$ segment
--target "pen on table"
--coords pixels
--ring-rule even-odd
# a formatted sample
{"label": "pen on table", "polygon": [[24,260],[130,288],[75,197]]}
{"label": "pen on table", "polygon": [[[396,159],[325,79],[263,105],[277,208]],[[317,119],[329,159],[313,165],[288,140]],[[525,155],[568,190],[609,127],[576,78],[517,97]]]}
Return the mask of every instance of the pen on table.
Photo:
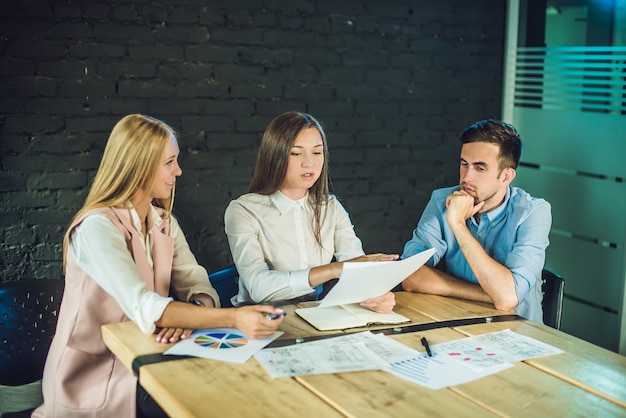
{"label": "pen on table", "polygon": [[286,315],[286,312],[282,311],[284,312],[276,313],[267,313],[265,316],[265,318],[269,320],[273,320],[277,319]]}
{"label": "pen on table", "polygon": [[429,345],[428,340],[425,338],[427,337],[422,337],[421,340],[422,345],[424,346],[429,357],[432,357],[432,352]]}

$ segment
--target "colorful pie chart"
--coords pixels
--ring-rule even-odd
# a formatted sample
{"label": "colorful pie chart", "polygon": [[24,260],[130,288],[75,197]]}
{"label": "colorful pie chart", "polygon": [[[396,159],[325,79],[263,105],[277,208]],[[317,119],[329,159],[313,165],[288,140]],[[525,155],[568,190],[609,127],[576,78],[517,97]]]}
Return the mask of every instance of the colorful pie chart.
{"label": "colorful pie chart", "polygon": [[219,332],[210,332],[206,333],[203,333],[195,337],[194,342],[202,347],[213,349],[230,349],[244,346],[249,343],[248,338],[240,334]]}

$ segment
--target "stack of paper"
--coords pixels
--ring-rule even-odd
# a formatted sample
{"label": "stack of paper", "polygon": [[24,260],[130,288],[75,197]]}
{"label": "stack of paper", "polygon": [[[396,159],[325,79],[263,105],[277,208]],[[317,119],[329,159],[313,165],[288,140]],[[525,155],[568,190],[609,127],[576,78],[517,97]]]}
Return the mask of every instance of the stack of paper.
{"label": "stack of paper", "polygon": [[402,378],[432,389],[438,389],[468,382],[500,371],[513,366],[511,362],[560,353],[561,350],[531,338],[520,335],[508,330],[472,337],[465,338],[431,346],[433,356],[412,349],[382,334],[374,334],[367,332],[352,334],[278,348],[267,348],[256,353],[255,357],[273,378],[293,376],[368,370],[384,370]]}
{"label": "stack of paper", "polygon": [[388,368],[390,363],[415,357],[421,353],[380,334],[374,334],[368,331],[360,333],[349,334],[316,341],[275,348],[268,348],[258,352],[255,357],[266,369],[273,378],[354,371],[373,370],[379,370]]}

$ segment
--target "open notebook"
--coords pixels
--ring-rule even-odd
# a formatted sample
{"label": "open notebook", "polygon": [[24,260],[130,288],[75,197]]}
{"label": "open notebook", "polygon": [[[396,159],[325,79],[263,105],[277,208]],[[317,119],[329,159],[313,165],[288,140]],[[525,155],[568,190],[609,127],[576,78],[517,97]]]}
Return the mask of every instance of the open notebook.
{"label": "open notebook", "polygon": [[435,250],[431,248],[406,259],[397,261],[373,262],[348,262],[344,263],[343,271],[337,283],[317,306],[295,309],[297,314],[319,330],[330,330],[366,326],[372,324],[392,324],[410,322],[408,318],[393,312],[386,314],[380,314],[360,306],[359,303],[369,298],[383,295],[392,289],[425,263],[434,254]]}

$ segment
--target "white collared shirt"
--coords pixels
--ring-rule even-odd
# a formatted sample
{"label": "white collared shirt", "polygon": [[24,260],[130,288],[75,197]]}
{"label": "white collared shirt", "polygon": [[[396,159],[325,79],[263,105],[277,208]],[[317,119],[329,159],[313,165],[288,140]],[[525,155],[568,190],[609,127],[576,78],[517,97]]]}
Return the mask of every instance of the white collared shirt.
{"label": "white collared shirt", "polygon": [[313,210],[308,201],[308,196],[295,201],[287,197],[278,191],[271,195],[246,194],[231,202],[225,212],[225,229],[233,258],[240,276],[238,295],[232,301],[235,306],[250,302],[257,303],[290,299],[311,293],[315,290],[309,285],[309,272],[312,267],[328,264],[335,258],[339,261],[350,259],[364,254],[361,241],[356,235],[348,214],[335,196],[331,195],[328,202],[326,217],[323,222],[321,232],[323,248],[320,248],[315,239],[313,229]]}
{"label": "white collared shirt", "polygon": [[[155,323],[162,315],[167,305],[172,301],[172,297],[163,297],[148,289],[129,251],[123,236],[112,222],[104,215],[96,213],[88,216],[76,227],[70,241],[69,249],[78,266],[94,280],[117,301],[124,313],[146,333],[152,333],[155,329]],[[171,216],[170,229],[170,236],[174,238],[174,259],[172,269],[172,289],[180,300],[188,300],[192,294],[203,293],[211,287],[206,270],[198,264],[186,241],[183,233],[175,218]],[[148,233],[143,242],[150,267],[154,267],[152,255],[148,249],[152,248],[152,238],[151,225],[163,222],[155,208],[151,206],[148,217]],[[135,209],[129,209],[136,230],[141,231],[141,222]]]}

